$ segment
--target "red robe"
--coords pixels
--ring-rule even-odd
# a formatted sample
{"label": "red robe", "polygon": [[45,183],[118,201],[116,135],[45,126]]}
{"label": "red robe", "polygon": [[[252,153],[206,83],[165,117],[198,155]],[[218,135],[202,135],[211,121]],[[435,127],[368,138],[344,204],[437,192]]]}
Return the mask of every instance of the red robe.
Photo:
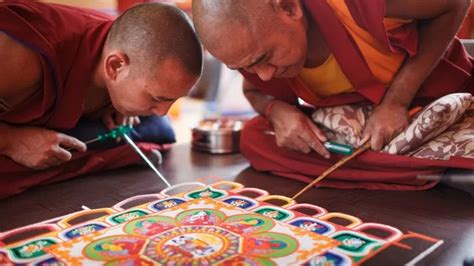
{"label": "red robe", "polygon": [[[90,84],[94,68],[99,61],[103,45],[113,21],[111,17],[92,10],[52,4],[44,4],[33,1],[9,1],[0,3],[0,31],[17,41],[27,46],[39,54],[43,65],[43,83],[42,90],[23,103],[12,110],[0,113],[0,121],[15,125],[39,126],[55,130],[71,129],[76,125],[83,113],[85,97],[85,90]],[[15,194],[35,185],[62,180],[83,174],[105,169],[116,168],[136,162],[139,158],[128,146],[120,146],[113,149],[73,154],[72,160],[60,166],[41,171],[35,171],[18,164],[4,156],[0,156],[0,198]],[[160,147],[159,145],[145,144],[148,149]]]}
{"label": "red robe", "polygon": [[[354,87],[355,92],[319,99],[315,98],[310,90],[286,79],[276,79],[266,82],[259,79],[257,75],[243,72],[245,78],[264,93],[291,104],[296,104],[297,96],[316,107],[332,106],[365,102],[375,104],[380,103],[385,93],[386,87],[373,76],[357,45],[336,16],[332,8],[323,0],[302,0],[303,4],[308,11],[310,18],[318,25],[331,50],[346,76]],[[474,160],[456,157],[446,161],[437,161],[385,154],[368,151],[352,161],[319,184],[321,186],[345,188],[388,189],[424,189],[434,186],[434,182],[416,180],[416,175],[439,173],[447,167],[474,169]],[[314,153],[309,155],[293,152],[277,147],[273,137],[262,133],[270,128],[262,117],[258,117],[246,124],[241,137],[241,151],[249,160],[253,167],[260,171],[266,171],[307,182],[311,181],[342,157],[333,155],[329,161]],[[472,80],[473,63],[460,41],[455,38],[446,53],[416,94],[413,104],[426,104],[446,94],[463,91],[473,93],[473,78]],[[418,35],[415,22],[398,29],[387,32],[384,27],[385,0],[344,0],[357,24],[365,29],[389,51],[406,54],[411,57],[417,54]]]}

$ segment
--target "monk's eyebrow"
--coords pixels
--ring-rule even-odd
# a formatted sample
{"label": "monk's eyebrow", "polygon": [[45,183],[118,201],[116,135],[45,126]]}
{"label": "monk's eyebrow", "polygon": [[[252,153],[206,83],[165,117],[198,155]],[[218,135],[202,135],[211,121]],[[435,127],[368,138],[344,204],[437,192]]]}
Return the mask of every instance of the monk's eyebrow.
{"label": "monk's eyebrow", "polygon": [[264,53],[261,55],[251,63],[248,65],[244,67],[240,68],[235,68],[229,67],[229,69],[236,70],[240,69],[251,68],[251,67],[256,65],[260,63],[266,58],[267,54],[268,53]]}

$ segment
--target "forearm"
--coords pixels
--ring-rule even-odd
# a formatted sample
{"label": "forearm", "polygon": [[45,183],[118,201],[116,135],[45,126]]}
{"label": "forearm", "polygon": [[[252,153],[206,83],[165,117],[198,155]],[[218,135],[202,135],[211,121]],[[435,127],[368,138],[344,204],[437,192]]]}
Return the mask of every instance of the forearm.
{"label": "forearm", "polygon": [[394,104],[408,107],[411,103],[421,85],[437,64],[445,52],[457,32],[468,9],[468,5],[463,3],[463,1],[455,1],[451,3],[457,2],[457,4],[452,4],[444,11],[432,18],[419,21],[419,36],[418,51],[416,56],[407,59],[391,83],[384,98],[382,103],[390,105]]}

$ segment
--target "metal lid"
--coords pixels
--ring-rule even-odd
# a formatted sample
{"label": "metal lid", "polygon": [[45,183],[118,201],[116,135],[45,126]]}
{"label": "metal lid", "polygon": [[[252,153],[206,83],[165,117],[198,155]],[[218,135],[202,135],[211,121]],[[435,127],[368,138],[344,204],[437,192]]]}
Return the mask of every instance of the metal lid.
{"label": "metal lid", "polygon": [[191,130],[196,131],[212,133],[227,133],[238,132],[242,129],[243,125],[243,121],[230,119],[228,118],[221,118],[219,119],[205,119],[200,122],[196,127]]}

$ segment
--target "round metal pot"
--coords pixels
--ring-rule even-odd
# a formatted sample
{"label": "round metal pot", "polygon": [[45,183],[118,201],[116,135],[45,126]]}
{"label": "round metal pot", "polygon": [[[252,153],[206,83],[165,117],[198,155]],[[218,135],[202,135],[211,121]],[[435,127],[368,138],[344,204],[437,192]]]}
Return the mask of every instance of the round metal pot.
{"label": "round metal pot", "polygon": [[192,148],[196,150],[216,154],[234,153],[239,152],[240,138],[240,133],[243,126],[243,121],[230,119],[205,119],[200,122],[199,125],[192,129]]}

